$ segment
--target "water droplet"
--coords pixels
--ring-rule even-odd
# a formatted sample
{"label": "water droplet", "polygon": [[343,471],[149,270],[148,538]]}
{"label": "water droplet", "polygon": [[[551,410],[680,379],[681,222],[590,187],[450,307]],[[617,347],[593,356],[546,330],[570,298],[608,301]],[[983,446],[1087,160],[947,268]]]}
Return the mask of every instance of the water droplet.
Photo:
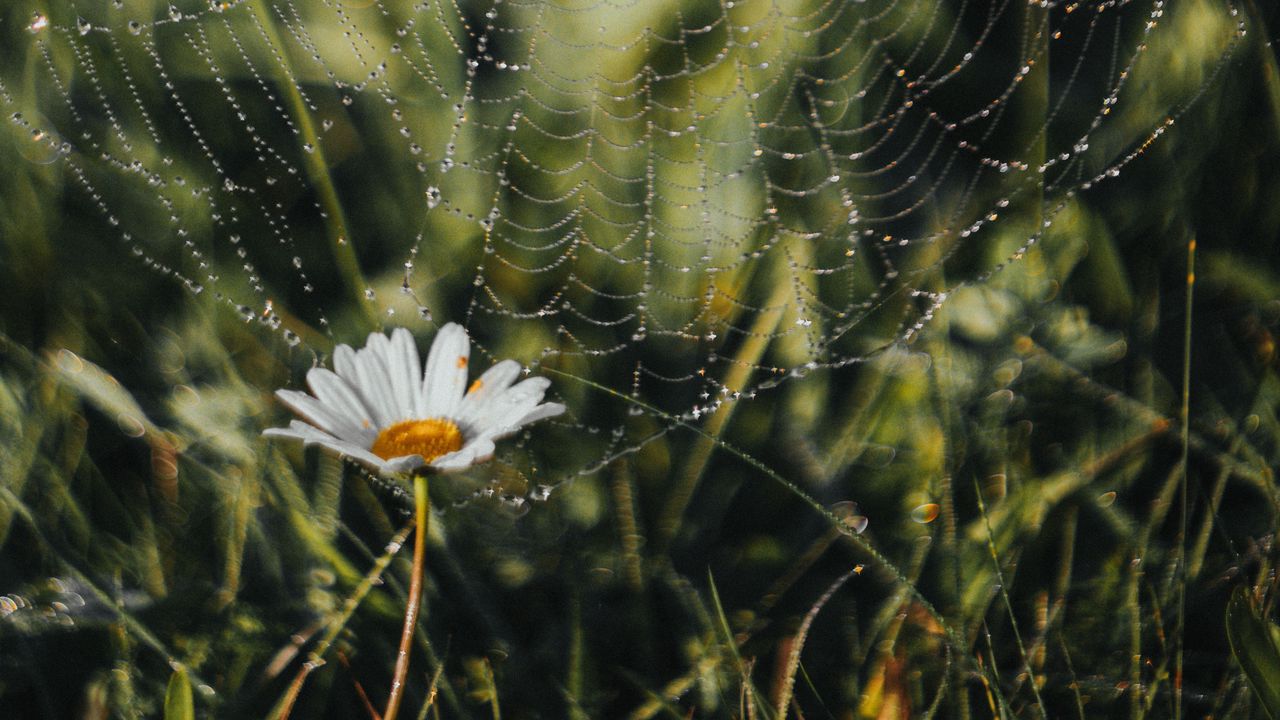
{"label": "water droplet", "polygon": [[92,31],[92,26],[89,21],[82,17],[77,18],[76,26],[79,34],[83,36]]}
{"label": "water droplet", "polygon": [[77,374],[83,371],[85,367],[83,360],[76,353],[64,348],[59,350],[56,357],[58,366],[62,371],[74,374]]}
{"label": "water droplet", "polygon": [[1114,504],[1117,494],[1115,491],[1108,491],[1097,496],[1096,501],[1099,507],[1106,508]]}
{"label": "water droplet", "polygon": [[935,503],[925,503],[914,508],[911,512],[911,519],[915,522],[922,524],[927,524],[933,522],[938,516],[940,512],[940,506]]}
{"label": "water droplet", "polygon": [[1007,476],[1002,473],[997,473],[989,476],[983,481],[982,488],[982,494],[987,503],[995,503],[1004,498],[1007,494]]}
{"label": "water droplet", "polygon": [[142,31],[142,26],[140,22],[134,20],[129,22],[127,26],[130,33],[134,35],[139,35]]}
{"label": "water droplet", "polygon": [[146,432],[146,428],[139,419],[131,415],[121,413],[117,418],[117,422],[122,432],[130,437],[138,438],[144,436]]}
{"label": "water droplet", "polygon": [[179,21],[183,18],[182,13],[179,8],[171,4],[169,7],[168,12],[170,19],[175,22]]}
{"label": "water droplet", "polygon": [[874,444],[867,444],[858,459],[859,464],[867,467],[880,468],[886,467],[893,462],[896,457],[896,450],[893,446]]}

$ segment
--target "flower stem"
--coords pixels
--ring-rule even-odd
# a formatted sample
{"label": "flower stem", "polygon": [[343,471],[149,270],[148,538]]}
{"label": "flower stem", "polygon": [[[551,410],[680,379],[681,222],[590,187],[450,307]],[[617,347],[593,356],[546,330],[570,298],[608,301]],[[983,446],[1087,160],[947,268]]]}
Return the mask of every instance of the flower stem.
{"label": "flower stem", "polygon": [[403,697],[404,685],[408,670],[411,646],[421,604],[425,563],[426,541],[429,519],[428,476],[420,474],[414,477],[414,486],[416,525],[413,565],[402,633],[389,698],[382,720],[395,720]]}

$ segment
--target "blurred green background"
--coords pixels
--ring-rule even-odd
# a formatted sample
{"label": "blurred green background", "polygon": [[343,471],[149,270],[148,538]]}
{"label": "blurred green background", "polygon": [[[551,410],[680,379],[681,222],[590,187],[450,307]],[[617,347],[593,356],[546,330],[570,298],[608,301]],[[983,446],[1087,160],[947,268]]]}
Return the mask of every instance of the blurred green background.
{"label": "blurred green background", "polygon": [[[92,5],[20,0],[0,7],[0,510],[0,716],[22,718],[160,717],[176,669],[190,676],[198,717],[269,717],[301,676],[293,717],[368,718],[387,695],[411,567],[405,550],[408,490],[322,454],[259,437],[288,418],[270,395],[370,332],[407,325],[424,353],[438,324],[463,321],[476,342],[479,366],[511,356],[550,378],[567,415],[506,443],[493,463],[435,483],[424,620],[414,648],[405,713],[448,718],[1267,717],[1230,652],[1223,617],[1230,592],[1243,586],[1265,617],[1275,598],[1280,318],[1280,97],[1274,8],[1247,3],[731,2],[106,2]],[[328,631],[336,640],[309,675],[303,665]]]}

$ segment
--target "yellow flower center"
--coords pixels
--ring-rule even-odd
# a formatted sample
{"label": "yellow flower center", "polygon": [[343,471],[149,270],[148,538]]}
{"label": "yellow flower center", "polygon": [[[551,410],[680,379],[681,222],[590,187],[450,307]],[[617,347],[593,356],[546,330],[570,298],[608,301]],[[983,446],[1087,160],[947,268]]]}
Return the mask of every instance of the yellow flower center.
{"label": "yellow flower center", "polygon": [[462,445],[462,435],[456,424],[444,418],[428,418],[402,421],[389,426],[381,431],[371,447],[372,453],[385,460],[408,455],[420,455],[428,463],[438,457],[460,449]]}

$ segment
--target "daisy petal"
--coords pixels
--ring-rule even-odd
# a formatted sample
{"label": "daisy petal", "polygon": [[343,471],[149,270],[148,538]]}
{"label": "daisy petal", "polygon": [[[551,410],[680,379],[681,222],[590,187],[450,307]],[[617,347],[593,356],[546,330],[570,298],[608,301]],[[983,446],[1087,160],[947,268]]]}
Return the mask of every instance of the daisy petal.
{"label": "daisy petal", "polygon": [[430,464],[433,469],[443,473],[452,473],[467,469],[472,466],[490,460],[496,450],[493,441],[486,437],[479,437],[469,442],[459,450],[437,458]]}
{"label": "daisy petal", "polygon": [[466,386],[470,346],[466,331],[459,325],[449,322],[438,332],[430,350],[423,378],[421,402],[417,415],[424,418],[453,416],[461,400]]}
{"label": "daisy petal", "polygon": [[340,439],[359,441],[362,431],[355,424],[336,412],[320,401],[303,392],[283,389],[276,392],[277,398],[297,414],[312,422],[316,427]]}
{"label": "daisy petal", "polygon": [[334,348],[333,359],[334,369],[338,375],[358,390],[358,375],[356,367],[356,352],[349,346],[345,344],[339,344]]}
{"label": "daisy petal", "polygon": [[504,394],[521,372],[520,364],[512,360],[504,360],[492,366],[477,380],[471,386],[470,390],[462,400],[455,415],[460,424],[473,425],[481,416],[484,410],[493,399]]}
{"label": "daisy petal", "polygon": [[[435,459],[430,465],[434,469],[443,473],[451,473],[464,470],[491,457],[493,452],[493,443],[481,438],[469,442],[457,451],[447,454]],[[480,453],[485,453],[479,457]]]}
{"label": "daisy petal", "polygon": [[383,460],[357,444],[338,439],[308,424],[296,420],[291,422],[290,428],[274,428],[264,431],[264,436],[302,440],[306,446],[317,445],[330,452],[358,462],[375,471],[381,471],[384,464]]}
{"label": "daisy petal", "polygon": [[325,432],[307,423],[297,420],[291,420],[289,428],[270,428],[263,431],[264,436],[306,441],[310,440],[315,441],[324,439],[337,441],[337,439]]}
{"label": "daisy petal", "polygon": [[485,462],[493,458],[495,451],[495,446],[492,438],[481,437],[472,441],[474,455],[471,461],[474,464]]}
{"label": "daisy petal", "polygon": [[333,357],[334,367],[339,377],[346,381],[353,391],[361,400],[369,417],[375,426],[380,426],[389,421],[385,411],[372,395],[364,390],[363,374],[357,352],[347,345],[341,344],[335,348]]}
{"label": "daisy petal", "polygon": [[415,454],[413,455],[402,456],[386,460],[381,462],[380,470],[385,474],[402,474],[409,473],[417,469],[426,465],[422,456]]}
{"label": "daisy petal", "polygon": [[306,443],[310,445],[317,445],[325,449],[348,459],[356,461],[370,469],[377,471],[381,470],[383,463],[382,459],[352,443],[317,439]]}
{"label": "daisy petal", "polygon": [[490,401],[476,420],[481,432],[485,432],[486,428],[502,428],[510,426],[535,408],[542,399],[551,382],[547,378],[536,377],[525,380]]}
{"label": "daisy petal", "polygon": [[371,445],[377,434],[369,412],[363,401],[349,384],[338,375],[324,368],[314,368],[307,373],[307,382],[315,396],[330,409],[347,419],[360,431],[359,438],[365,446]]}
{"label": "daisy petal", "polygon": [[558,403],[544,403],[537,406],[514,421],[502,420],[480,430],[480,437],[485,437],[491,440],[499,440],[514,434],[526,425],[551,417],[557,416],[565,412],[565,405]]}
{"label": "daisy petal", "polygon": [[385,337],[375,333],[370,335],[369,346],[357,352],[355,356],[355,365],[359,389],[378,426],[384,427],[401,419],[393,403],[386,369],[380,354],[375,348],[374,337],[381,337],[385,343]]}
{"label": "daisy petal", "polygon": [[551,402],[538,405],[531,411],[519,419],[515,424],[516,427],[522,427],[540,420],[561,415],[565,412],[566,406],[560,403]]}
{"label": "daisy petal", "polygon": [[397,328],[392,334],[390,343],[386,349],[386,358],[391,376],[391,383],[394,389],[394,400],[402,418],[410,418],[415,416],[421,392],[421,384],[418,379],[421,368],[420,360],[412,334],[406,328]]}
{"label": "daisy petal", "polygon": [[377,355],[384,373],[384,390],[383,401],[389,404],[393,421],[406,419],[412,416],[414,408],[405,402],[408,394],[402,386],[404,369],[400,366],[401,355],[390,340],[384,335],[377,333],[370,338],[366,349]]}

